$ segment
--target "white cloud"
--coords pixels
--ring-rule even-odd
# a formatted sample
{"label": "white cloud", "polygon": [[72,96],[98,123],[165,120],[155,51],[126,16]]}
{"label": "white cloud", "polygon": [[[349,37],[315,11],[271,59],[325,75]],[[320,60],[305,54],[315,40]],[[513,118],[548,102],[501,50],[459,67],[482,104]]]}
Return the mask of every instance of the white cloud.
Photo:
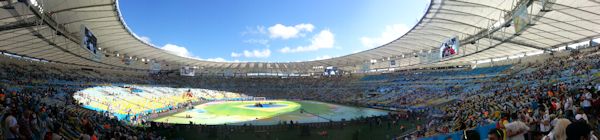
{"label": "white cloud", "polygon": [[140,36],[139,39],[146,43],[151,44],[151,39],[149,37],[145,36]]}
{"label": "white cloud", "polygon": [[160,48],[166,51],[167,51],[179,56],[191,58],[193,57],[192,55],[185,47],[179,46],[172,44],[167,44]]}
{"label": "white cloud", "polygon": [[264,26],[257,26],[255,27],[246,27],[246,30],[241,33],[242,36],[249,35],[254,35],[258,34],[258,35],[262,34],[266,34],[267,33]]}
{"label": "white cloud", "polygon": [[267,29],[269,32],[270,38],[275,38],[288,39],[293,38],[300,37],[305,35],[304,32],[312,32],[312,31],[314,28],[315,27],[311,24],[306,24],[302,23],[304,24],[299,24],[292,26],[286,26],[281,24],[277,24],[272,26]]}
{"label": "white cloud", "polygon": [[390,25],[386,26],[385,30],[383,31],[379,37],[361,37],[360,40],[364,47],[371,48],[377,47],[383,45],[392,41],[396,39],[404,34],[409,31],[409,27],[404,24],[393,24],[395,25]]}
{"label": "white cloud", "polygon": [[135,37],[145,43],[149,44],[153,46],[155,46],[155,45],[151,43],[151,39],[149,37],[145,36],[141,36],[134,33],[133,32],[134,37]]}
{"label": "white cloud", "polygon": [[307,46],[299,46],[295,48],[285,47],[281,49],[280,48],[280,52],[285,53],[293,53],[300,52],[315,51],[321,49],[329,48],[333,48],[335,43],[335,37],[333,33],[330,30],[326,29],[315,35],[311,40],[311,44]]}
{"label": "white cloud", "polygon": [[257,44],[265,46],[269,46],[269,40],[265,39],[246,39],[248,40],[244,40],[243,43],[252,44]]}
{"label": "white cloud", "polygon": [[261,50],[254,50],[248,51],[250,50],[244,50],[244,51],[240,53],[232,52],[230,56],[235,58],[244,56],[245,57],[250,58],[254,57],[255,58],[266,58],[270,56],[271,54],[271,50],[269,49],[265,49]]}
{"label": "white cloud", "polygon": [[195,56],[184,47],[173,44],[167,44],[162,47],[159,48],[173,54],[183,57],[194,59],[207,61],[222,62],[230,62],[225,59],[220,57],[212,58],[208,58],[204,59],[197,56]]}
{"label": "white cloud", "polygon": [[208,61],[221,62],[227,62],[224,58],[218,57],[217,58],[213,58],[201,59],[204,60]]}
{"label": "white cloud", "polygon": [[231,57],[240,57],[244,54],[240,53],[232,52],[231,55]]}

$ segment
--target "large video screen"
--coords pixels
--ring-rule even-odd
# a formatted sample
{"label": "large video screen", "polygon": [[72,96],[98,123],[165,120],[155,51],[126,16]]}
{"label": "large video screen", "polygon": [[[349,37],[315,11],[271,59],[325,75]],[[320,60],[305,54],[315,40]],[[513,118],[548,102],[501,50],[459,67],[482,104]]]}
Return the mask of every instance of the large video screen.
{"label": "large video screen", "polygon": [[192,67],[188,66],[184,66],[182,67],[181,67],[180,71],[180,75],[183,76],[195,76],[195,69]]}
{"label": "large video screen", "polygon": [[326,76],[339,75],[339,72],[337,67],[329,66],[330,67],[326,67],[326,69],[324,71],[323,75]]}
{"label": "large video screen", "polygon": [[82,25],[82,47],[87,49],[88,50],[93,54],[98,54],[97,39],[91,31],[86,27]]}
{"label": "large video screen", "polygon": [[101,61],[101,60],[103,56],[101,52],[99,50],[97,44],[98,41],[94,34],[86,27],[83,24],[81,27],[81,34],[82,38],[81,47],[89,51],[90,53],[90,58],[93,60],[97,61]]}
{"label": "large video screen", "polygon": [[460,44],[459,41],[457,37],[452,37],[454,38],[451,38],[442,43],[440,47],[440,55],[442,59],[445,58],[457,55],[458,53]]}

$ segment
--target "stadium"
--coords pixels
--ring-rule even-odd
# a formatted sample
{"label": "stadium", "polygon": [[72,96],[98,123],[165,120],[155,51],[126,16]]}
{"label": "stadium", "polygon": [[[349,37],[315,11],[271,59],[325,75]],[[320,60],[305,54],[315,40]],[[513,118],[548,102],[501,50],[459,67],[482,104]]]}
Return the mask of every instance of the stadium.
{"label": "stadium", "polygon": [[[586,0],[425,0],[426,6],[407,4],[415,1],[379,1],[359,2],[335,1],[306,4],[288,1],[258,1],[256,5],[242,1],[231,3],[157,2],[113,0],[0,0],[0,120],[0,139],[16,140],[105,139],[133,140],[142,139],[191,139],[290,140],[323,139],[342,140],[459,139],[598,140],[600,128],[600,1]],[[380,38],[362,37],[358,32],[370,33],[385,22],[414,16],[418,19],[407,27],[391,25]],[[183,38],[209,47],[181,47],[164,40],[183,40]],[[174,21],[157,19],[150,21],[141,18],[178,18],[180,23],[194,24],[193,28],[178,24]],[[169,15],[161,12],[187,8],[192,10]],[[300,9],[303,16],[281,14]],[[224,50],[229,57],[213,59],[204,56],[222,55]],[[410,13],[385,10],[407,10],[415,7],[422,8]],[[270,15],[252,16],[252,12],[264,12]],[[352,50],[362,42],[367,48]],[[186,17],[186,13],[206,18]],[[152,34],[152,40],[140,34]],[[155,5],[154,10],[143,6]],[[280,16],[274,22],[270,17]],[[256,26],[260,23],[274,26]],[[293,23],[279,24],[284,20]],[[258,49],[248,50],[248,45]]]}

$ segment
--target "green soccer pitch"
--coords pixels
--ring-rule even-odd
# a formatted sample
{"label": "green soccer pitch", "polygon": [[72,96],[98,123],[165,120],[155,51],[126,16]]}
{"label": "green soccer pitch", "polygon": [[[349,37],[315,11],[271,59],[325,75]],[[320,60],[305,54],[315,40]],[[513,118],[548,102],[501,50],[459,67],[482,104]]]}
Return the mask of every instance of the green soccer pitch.
{"label": "green soccer pitch", "polygon": [[[269,100],[265,101],[226,101],[212,102],[199,105],[190,110],[172,115],[167,117],[160,118],[153,121],[181,124],[187,124],[191,121],[195,124],[226,124],[243,122],[269,118],[279,115],[295,111],[301,108],[300,104],[291,101],[275,100]],[[263,107],[256,107],[257,102],[263,104]]]}
{"label": "green soccer pitch", "polygon": [[[211,102],[195,106],[193,109],[178,113],[168,116],[155,119],[150,121],[158,122],[180,124],[189,124],[190,122],[195,124],[216,125],[228,124],[237,125],[247,124],[260,125],[271,125],[276,124],[282,121],[294,121],[300,123],[323,122],[327,122],[331,120],[336,121],[343,119],[355,118],[361,116],[368,116],[385,115],[387,111],[372,109],[339,105],[313,101],[298,101],[276,100],[267,100],[265,101],[221,101]],[[263,107],[257,107],[256,103],[261,103]]]}
{"label": "green soccer pitch", "polygon": [[[266,118],[274,116],[280,114],[291,112],[297,110],[302,106],[299,104],[294,102],[288,101],[244,101],[242,102],[229,102],[211,105],[204,108],[207,111],[215,114],[230,115],[237,115],[248,116],[258,118]],[[262,103],[264,107],[255,107],[256,103]],[[268,104],[272,102],[274,104]]]}

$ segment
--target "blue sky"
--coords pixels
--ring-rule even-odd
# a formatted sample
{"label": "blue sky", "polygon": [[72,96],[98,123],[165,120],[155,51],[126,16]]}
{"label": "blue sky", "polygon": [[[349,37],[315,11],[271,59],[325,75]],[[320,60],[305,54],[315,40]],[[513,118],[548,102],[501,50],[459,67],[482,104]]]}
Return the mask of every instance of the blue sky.
{"label": "blue sky", "polygon": [[158,47],[182,56],[215,61],[241,61],[284,62],[314,60],[346,55],[381,45],[399,37],[412,27],[424,13],[429,0],[279,0],[187,0],[167,1],[145,0],[120,0],[119,4],[122,16],[127,24],[136,35],[146,41]]}

